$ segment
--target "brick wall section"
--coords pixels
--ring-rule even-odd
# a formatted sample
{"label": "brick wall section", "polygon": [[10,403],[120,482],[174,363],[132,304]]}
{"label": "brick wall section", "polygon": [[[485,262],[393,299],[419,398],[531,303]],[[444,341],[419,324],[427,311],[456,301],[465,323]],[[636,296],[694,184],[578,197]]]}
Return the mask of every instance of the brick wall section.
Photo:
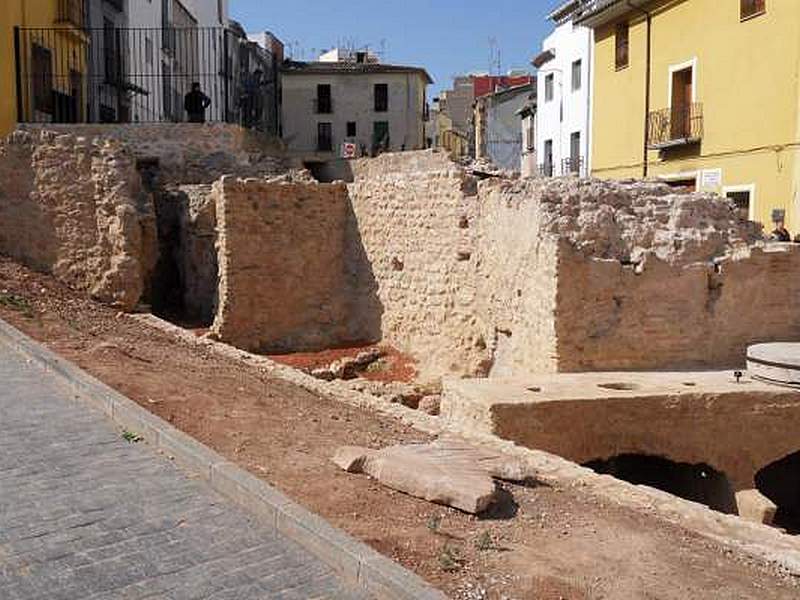
{"label": "brick wall section", "polygon": [[245,349],[269,352],[316,350],[338,345],[349,337],[350,323],[345,270],[345,234],[348,215],[347,189],[343,184],[310,184],[225,177],[214,184],[213,193],[216,203],[219,282],[219,306],[211,332],[219,339]]}
{"label": "brick wall section", "polygon": [[717,268],[711,262],[677,265],[655,260],[648,261],[641,273],[617,261],[586,258],[565,245],[560,251],[558,297],[555,319],[558,342],[558,370],[564,371],[676,369],[742,367],[747,345],[764,341],[800,340],[800,283],[796,275],[800,270],[800,247],[788,244],[774,244],[717,260]]}
{"label": "brick wall section", "polygon": [[350,248],[362,249],[367,258],[358,263],[371,271],[358,277],[362,296],[371,293],[378,294],[380,334],[384,342],[410,352],[419,359],[420,377],[427,379],[446,373],[480,374],[487,370],[490,353],[487,329],[476,307],[478,296],[477,260],[474,229],[478,201],[476,181],[442,155],[427,151],[383,155],[378,158],[351,162],[354,180],[348,187],[355,223],[351,228]]}
{"label": "brick wall section", "polygon": [[101,137],[114,140],[126,146],[137,159],[158,159],[161,183],[192,184],[210,184],[223,175],[232,174],[244,177],[267,177],[279,175],[287,171],[287,165],[282,157],[284,151],[280,141],[260,133],[233,125],[217,123],[196,124],[186,123],[138,123],[134,124],[65,124],[25,125],[21,127],[35,131],[44,129],[89,138]]}
{"label": "brick wall section", "polygon": [[138,303],[154,265],[157,250],[152,198],[143,192],[133,158],[118,143],[47,132],[32,133],[17,131],[0,143],[0,251],[35,269],[51,273],[71,287],[88,292],[97,299],[129,311]]}

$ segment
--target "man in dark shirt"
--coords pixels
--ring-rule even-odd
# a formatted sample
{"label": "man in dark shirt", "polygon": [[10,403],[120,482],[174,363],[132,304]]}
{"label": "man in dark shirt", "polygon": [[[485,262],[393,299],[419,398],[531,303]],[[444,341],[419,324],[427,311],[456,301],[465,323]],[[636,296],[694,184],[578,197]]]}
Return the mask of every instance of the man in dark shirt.
{"label": "man in dark shirt", "polygon": [[789,232],[785,227],[784,222],[778,222],[775,229],[771,235],[771,240],[782,242],[791,242],[791,236]]}
{"label": "man in dark shirt", "polygon": [[201,91],[201,87],[199,82],[193,82],[191,91],[185,95],[184,106],[188,116],[189,123],[205,123],[205,110],[211,104],[211,100]]}

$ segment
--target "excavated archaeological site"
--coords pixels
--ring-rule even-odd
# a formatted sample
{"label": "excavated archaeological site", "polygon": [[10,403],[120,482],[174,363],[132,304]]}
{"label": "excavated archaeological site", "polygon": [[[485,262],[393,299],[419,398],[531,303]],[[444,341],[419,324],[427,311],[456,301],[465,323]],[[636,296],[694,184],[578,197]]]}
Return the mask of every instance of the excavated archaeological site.
{"label": "excavated archaeological site", "polygon": [[748,345],[800,339],[800,245],[766,242],[756,224],[741,221],[727,199],[673,189],[664,184],[568,178],[522,180],[477,174],[432,150],[304,167],[282,158],[281,147],[231,126],[77,126],[19,129],[0,145],[0,253],[120,312],[119,318],[259,369],[315,394],[411,425],[419,442],[444,433],[516,460],[523,474],[495,477],[570,488],[681,527],[788,572],[800,574],[800,448],[800,390],[752,379],[744,369]]}

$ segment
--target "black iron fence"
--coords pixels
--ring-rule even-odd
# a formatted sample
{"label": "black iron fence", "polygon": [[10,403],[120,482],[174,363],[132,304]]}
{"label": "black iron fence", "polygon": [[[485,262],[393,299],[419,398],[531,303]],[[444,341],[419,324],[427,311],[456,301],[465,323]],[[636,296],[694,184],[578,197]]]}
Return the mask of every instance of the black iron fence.
{"label": "black iron fence", "polygon": [[212,121],[236,123],[274,131],[278,130],[277,97],[277,60],[262,49],[225,28],[174,27],[162,28],[82,28],[77,25],[69,0],[60,0],[71,26],[58,28],[14,28],[18,118],[20,122],[102,123]]}
{"label": "black iron fence", "polygon": [[651,112],[648,116],[648,146],[655,149],[699,142],[703,136],[703,107],[701,103],[691,103]]}
{"label": "black iron fence", "polygon": [[587,177],[586,164],[583,157],[571,157],[563,159],[558,165],[551,161],[546,161],[538,165],[537,170],[537,174],[541,177],[552,177],[574,175],[581,177]]}

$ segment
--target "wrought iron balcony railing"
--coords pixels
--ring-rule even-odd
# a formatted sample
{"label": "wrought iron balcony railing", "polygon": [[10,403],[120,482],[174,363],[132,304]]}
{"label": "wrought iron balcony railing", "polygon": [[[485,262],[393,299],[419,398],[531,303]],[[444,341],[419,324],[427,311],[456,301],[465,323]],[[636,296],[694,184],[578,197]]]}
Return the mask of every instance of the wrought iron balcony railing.
{"label": "wrought iron balcony railing", "polygon": [[562,160],[561,173],[563,175],[569,175],[573,174],[583,178],[586,175],[585,170],[585,162],[583,157],[571,157]]}
{"label": "wrought iron balcony railing", "polygon": [[651,112],[648,116],[648,147],[652,149],[663,149],[678,146],[700,143],[703,136],[703,108],[701,103],[691,103]]}

